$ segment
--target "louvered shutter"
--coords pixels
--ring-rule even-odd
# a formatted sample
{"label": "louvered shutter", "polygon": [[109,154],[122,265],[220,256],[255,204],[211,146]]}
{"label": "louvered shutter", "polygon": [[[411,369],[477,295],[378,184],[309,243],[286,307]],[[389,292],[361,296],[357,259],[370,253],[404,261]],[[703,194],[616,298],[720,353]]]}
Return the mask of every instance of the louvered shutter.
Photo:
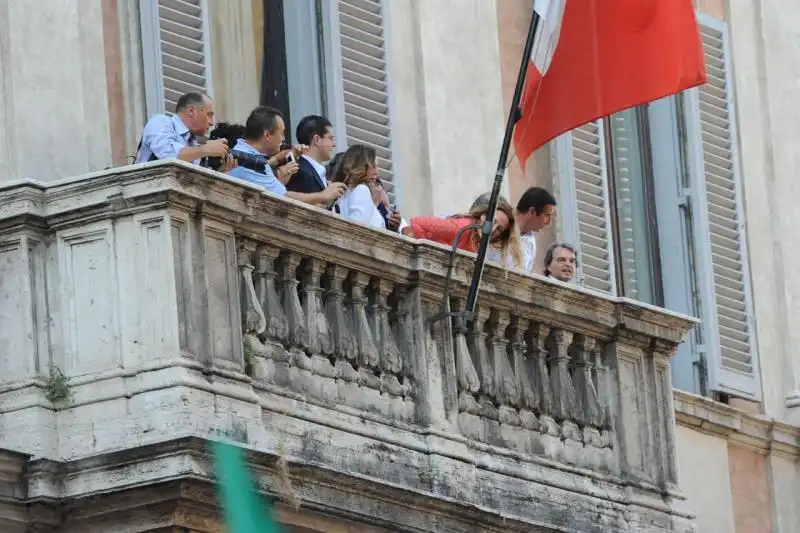
{"label": "louvered shutter", "polygon": [[729,56],[728,32],[725,23],[700,15],[700,26],[708,76],[707,84],[684,94],[687,133],[693,184],[693,200],[697,205],[697,225],[696,240],[698,281],[701,291],[705,348],[708,355],[709,387],[713,390],[748,398],[760,398],[761,391],[750,290],[749,272],[738,155],[738,142]]}
{"label": "louvered shutter", "polygon": [[391,132],[391,110],[389,72],[385,24],[386,5],[380,0],[332,0],[336,5],[339,33],[338,49],[341,59],[341,88],[334,104],[342,110],[337,116],[344,118],[344,129],[347,145],[364,144],[375,148],[377,152],[380,177],[391,197],[394,198],[395,187]]}
{"label": "louvered shutter", "polygon": [[174,112],[175,105],[180,96],[188,92],[211,92],[210,51],[208,46],[209,32],[205,0],[140,0],[143,58],[148,116],[163,112]]}
{"label": "louvered shutter", "polygon": [[616,295],[616,289],[612,235],[609,210],[605,139],[602,121],[595,121],[575,129],[558,140],[560,213],[559,217],[562,221],[562,239],[572,243],[579,252],[578,281],[584,287]]}

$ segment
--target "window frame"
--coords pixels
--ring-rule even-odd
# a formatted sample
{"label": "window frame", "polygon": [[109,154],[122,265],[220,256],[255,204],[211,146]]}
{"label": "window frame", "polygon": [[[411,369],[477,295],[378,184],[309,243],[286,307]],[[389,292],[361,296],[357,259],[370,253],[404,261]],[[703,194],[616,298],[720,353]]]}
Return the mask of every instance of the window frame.
{"label": "window frame", "polygon": [[[649,278],[654,301],[646,303],[662,307],[664,301],[659,242],[657,228],[657,217],[654,192],[652,150],[649,123],[648,104],[635,107],[636,129],[641,150],[640,157],[643,162],[643,169],[644,211],[647,224],[647,249],[651,271]],[[605,133],[605,151],[608,193],[608,205],[610,212],[611,234],[614,238],[612,245],[615,255],[614,265],[615,269],[614,275],[617,286],[616,293],[627,298],[622,262],[622,254],[621,239],[617,238],[620,234],[619,211],[617,204],[617,181],[618,177],[616,173],[613,140],[611,131],[613,116],[603,117]]]}

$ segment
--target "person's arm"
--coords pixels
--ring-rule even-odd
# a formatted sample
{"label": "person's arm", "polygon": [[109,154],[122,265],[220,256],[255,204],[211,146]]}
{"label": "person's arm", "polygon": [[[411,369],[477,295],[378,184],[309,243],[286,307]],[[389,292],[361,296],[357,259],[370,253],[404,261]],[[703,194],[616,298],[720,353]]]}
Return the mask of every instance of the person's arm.
{"label": "person's arm", "polygon": [[[224,156],[227,152],[227,142],[223,139],[216,141],[209,141],[206,145],[198,146],[187,146],[184,138],[176,132],[169,118],[165,117],[155,117],[145,126],[142,137],[142,144],[148,146],[151,152],[159,159],[170,159],[175,158],[190,162],[209,156]],[[224,143],[225,149],[221,149]]]}
{"label": "person's arm", "polygon": [[[452,246],[455,238],[458,232],[465,222],[463,219],[453,218],[423,217],[412,217],[409,221],[409,225],[402,230],[403,234],[415,237],[415,238],[428,240],[449,246]],[[474,230],[470,230],[463,234],[461,239],[458,244],[458,248],[468,251],[474,251],[470,245],[471,239],[471,235],[474,235]]]}
{"label": "person's arm", "polygon": [[187,162],[191,162],[200,159],[209,155],[206,150],[204,145],[202,146],[184,146],[177,155],[178,160],[179,159]]}
{"label": "person's arm", "polygon": [[326,208],[343,194],[346,188],[343,183],[331,183],[326,189],[320,192],[312,193],[303,193],[291,191],[286,191],[286,197],[290,198],[312,205]]}
{"label": "person's arm", "polygon": [[305,193],[293,191],[287,191],[286,197],[306,203],[311,205],[320,206],[327,206],[328,202],[324,197],[324,191],[315,193]]}
{"label": "person's arm", "polygon": [[274,194],[282,196],[286,194],[286,190],[282,183],[278,180],[270,169],[266,169],[263,173],[255,171],[246,167],[238,166],[228,171],[228,175],[238,179],[241,179],[250,183],[257,185]]}
{"label": "person's arm", "polygon": [[441,234],[444,226],[450,226],[447,223],[448,219],[444,219],[437,217],[421,216],[411,218],[407,226],[402,230],[403,234],[411,236],[420,239],[433,240],[439,242],[438,238]]}
{"label": "person's arm", "polygon": [[143,130],[142,141],[143,146],[147,146],[157,159],[165,159],[178,158],[187,161],[191,161],[204,157],[200,147],[188,147],[184,138],[177,133],[171,121],[168,117],[159,115],[151,119]]}

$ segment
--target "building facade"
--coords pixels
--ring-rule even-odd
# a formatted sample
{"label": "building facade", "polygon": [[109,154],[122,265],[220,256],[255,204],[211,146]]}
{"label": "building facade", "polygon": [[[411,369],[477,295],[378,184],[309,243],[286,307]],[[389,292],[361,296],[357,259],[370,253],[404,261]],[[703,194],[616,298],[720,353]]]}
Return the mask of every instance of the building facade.
{"label": "building facade", "polygon": [[[287,113],[290,134],[300,117],[315,112],[332,118],[339,147],[362,141],[378,148],[382,175],[404,215],[457,212],[490,187],[532,7],[530,0],[55,0],[43,11],[25,0],[0,2],[0,198],[0,296],[0,447],[12,450],[0,457],[1,530],[100,531],[126,524],[130,531],[218,531],[206,439],[228,437],[244,443],[282,522],[297,531],[669,531],[794,533],[800,531],[800,366],[793,327],[800,287],[791,276],[798,223],[792,201],[792,134],[800,123],[794,111],[798,6],[789,0],[699,0],[697,7],[710,81],[702,87],[583,126],[540,149],[524,166],[511,162],[505,192],[512,200],[533,183],[553,189],[560,206],[557,222],[537,237],[541,253],[555,239],[570,241],[579,251],[578,289],[559,288],[539,278],[488,269],[481,331],[430,321],[443,289],[444,253],[435,247],[387,237],[220,180],[212,173],[175,163],[127,167],[147,116],[167,110],[188,89],[206,90],[215,98],[218,120],[242,122],[257,103],[275,105]],[[457,304],[469,273],[467,258],[456,272]]]}

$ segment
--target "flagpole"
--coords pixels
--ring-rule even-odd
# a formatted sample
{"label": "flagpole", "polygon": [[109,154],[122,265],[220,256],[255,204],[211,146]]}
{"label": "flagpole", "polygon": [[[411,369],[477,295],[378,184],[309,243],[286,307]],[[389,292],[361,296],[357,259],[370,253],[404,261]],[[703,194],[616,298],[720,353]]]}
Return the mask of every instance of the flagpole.
{"label": "flagpole", "polygon": [[492,230],[495,211],[498,203],[514,129],[515,125],[522,116],[519,108],[527,72],[531,59],[531,55],[540,18],[538,14],[534,9],[523,53],[520,67],[503,140],[488,207],[486,220],[481,228],[482,234],[475,265],[468,293],[464,315],[468,322],[472,322]]}

